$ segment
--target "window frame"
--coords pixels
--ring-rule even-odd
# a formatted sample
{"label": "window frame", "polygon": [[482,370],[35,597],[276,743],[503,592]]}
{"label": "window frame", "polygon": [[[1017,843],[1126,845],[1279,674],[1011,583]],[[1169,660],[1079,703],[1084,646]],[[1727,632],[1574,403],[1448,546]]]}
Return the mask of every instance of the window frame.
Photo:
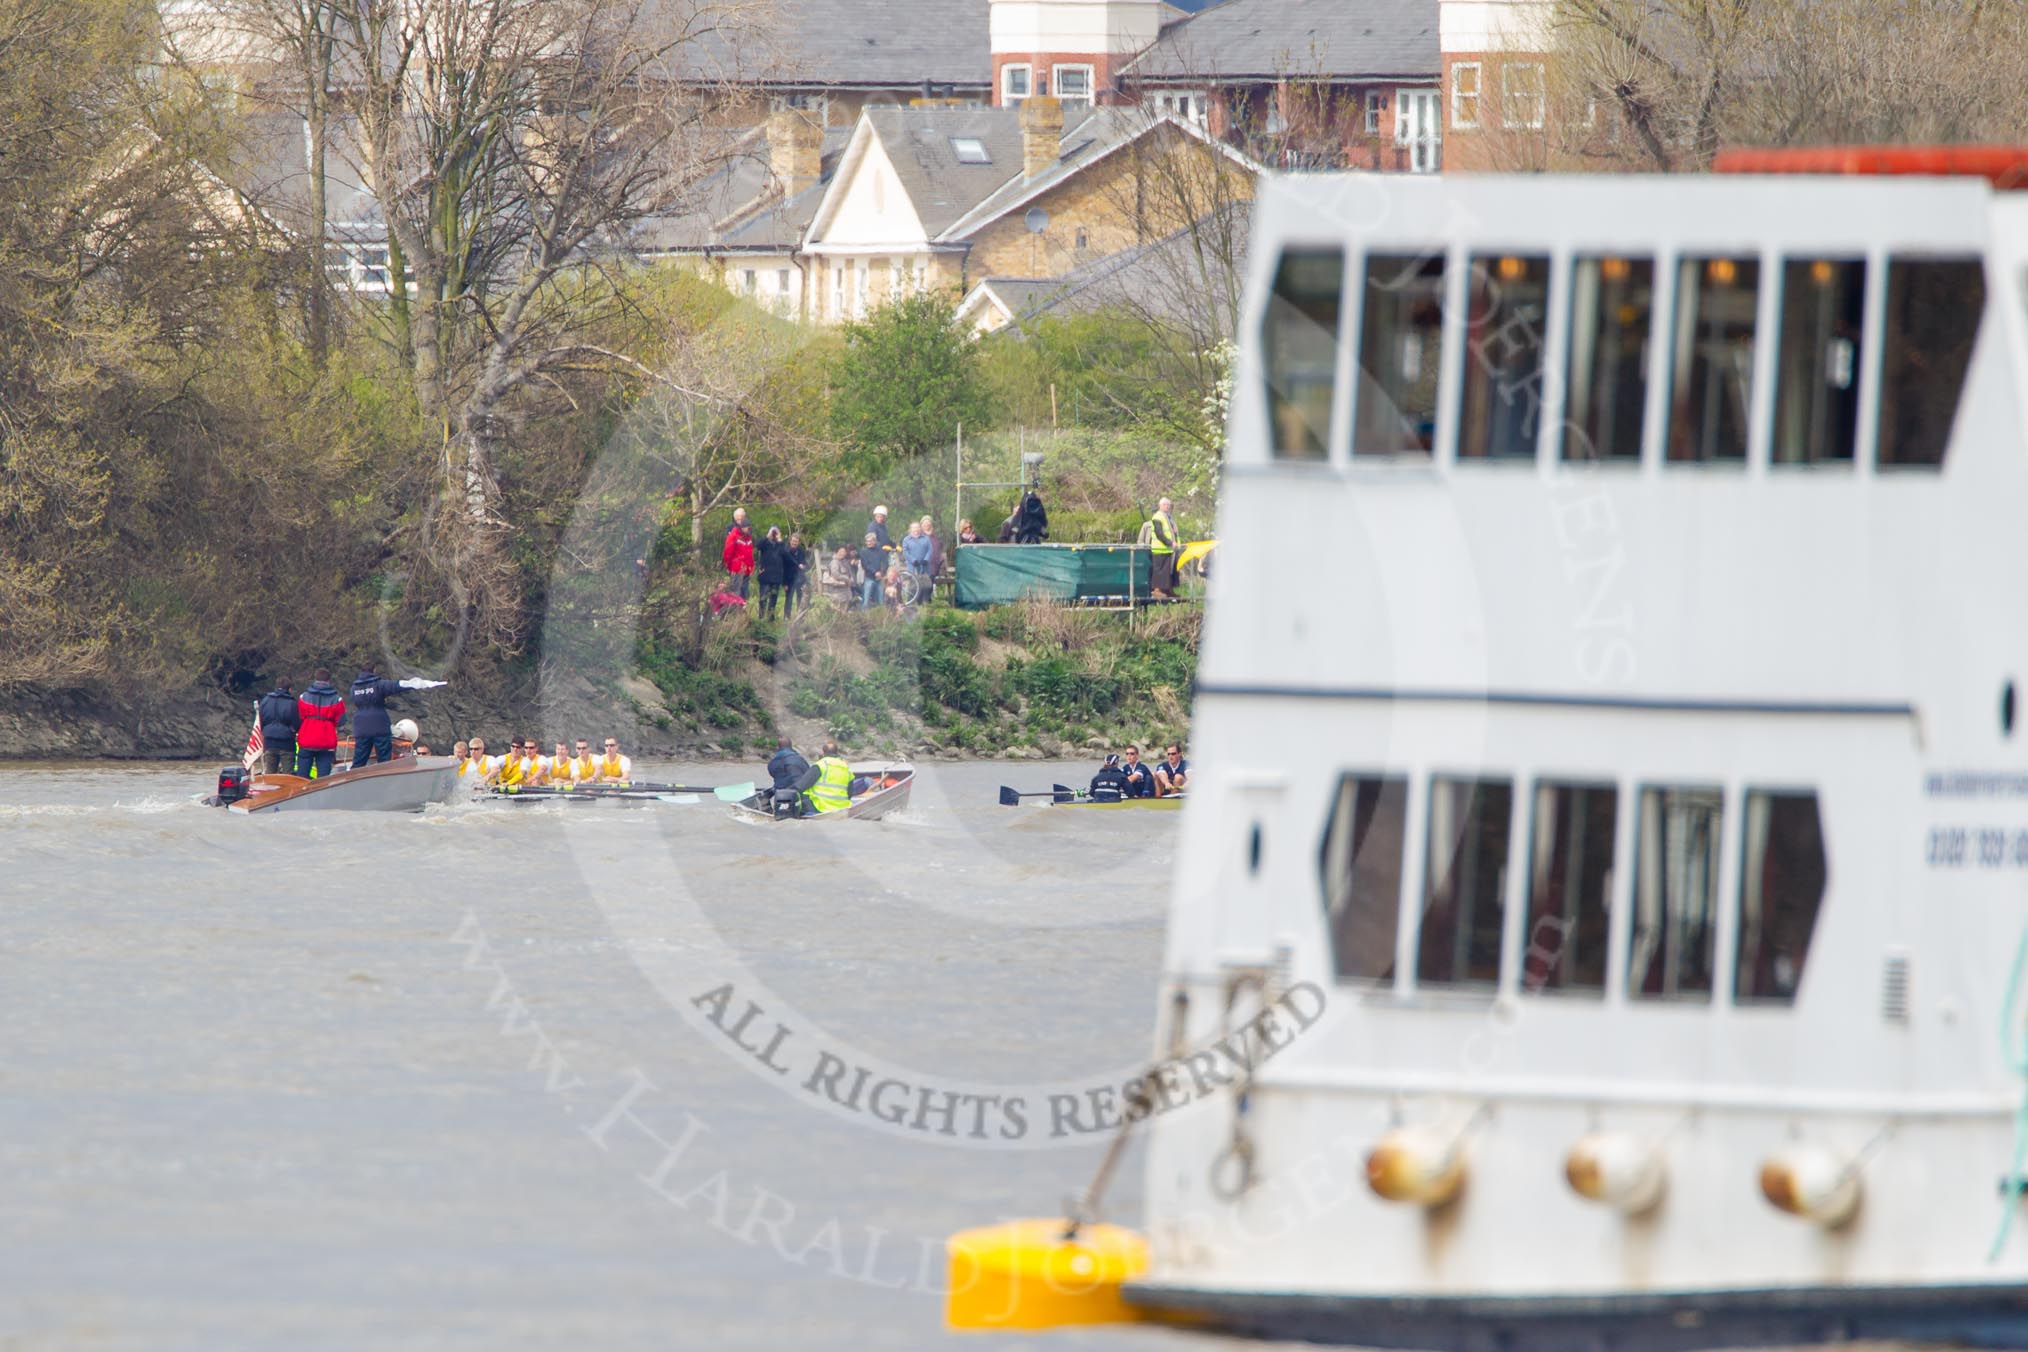
{"label": "window frame", "polygon": [[[1658,397],[1656,387],[1672,372],[1659,364],[1665,342],[1673,336],[1673,330],[1662,327],[1665,316],[1665,279],[1674,275],[1676,257],[1652,249],[1646,252],[1580,248],[1569,255],[1562,272],[1562,334],[1552,358],[1559,363],[1558,401],[1554,421],[1556,443],[1551,454],[1556,465],[1594,469],[1614,466],[1635,470],[1649,460],[1648,418],[1650,401]],[[1589,426],[1579,425],[1572,410],[1580,325],[1578,310],[1580,268],[1595,263],[1601,271],[1601,292],[1586,323],[1598,318],[1597,302],[1602,300],[1605,280],[1603,273],[1609,260],[1626,264],[1630,274],[1643,263],[1648,269],[1646,348],[1639,363],[1641,383],[1633,430],[1634,454],[1579,457],[1571,454],[1573,429],[1591,443]],[[1591,325],[1594,343],[1602,326]],[[1596,390],[1590,394],[1596,404]]]}
{"label": "window frame", "polygon": [[[1342,438],[1346,459],[1355,466],[1393,464],[1426,467],[1437,465],[1440,456],[1451,454],[1446,445],[1451,421],[1444,415],[1453,379],[1450,363],[1450,349],[1461,333],[1461,324],[1453,318],[1461,272],[1455,250],[1447,243],[1441,249],[1416,252],[1413,245],[1396,246],[1376,242],[1347,257],[1345,304],[1349,312],[1340,320],[1350,370],[1341,363],[1341,383],[1346,383],[1342,401],[1349,426]],[[1433,424],[1427,448],[1361,451],[1361,407],[1368,392],[1365,357],[1372,316],[1367,296],[1374,259],[1394,260],[1411,259],[1438,263],[1442,273],[1435,293],[1439,310],[1435,350],[1424,358],[1437,364],[1432,399]]]}
{"label": "window frame", "polygon": [[[1553,771],[1534,775],[1529,779],[1526,806],[1527,855],[1520,904],[1520,939],[1514,985],[1520,995],[1608,1003],[1613,999],[1616,941],[1627,869],[1623,846],[1630,837],[1626,800],[1639,794],[1637,786],[1631,796],[1624,785],[1611,777],[1588,777],[1578,772],[1562,776]],[[1533,950],[1537,891],[1537,861],[1534,849],[1542,822],[1544,792],[1560,790],[1579,794],[1602,793],[1611,795],[1613,817],[1608,836],[1609,860],[1603,898],[1603,927],[1598,939],[1600,945],[1598,986],[1529,985],[1528,959]],[[1582,865],[1579,860],[1580,886]]]}
{"label": "window frame", "polygon": [[[1457,402],[1449,420],[1452,431],[1450,458],[1456,465],[1489,466],[1533,466],[1539,461],[1549,409],[1549,381],[1552,354],[1550,336],[1558,278],[1557,260],[1553,251],[1533,248],[1505,249],[1488,246],[1469,246],[1462,256],[1463,299],[1459,341],[1462,355],[1458,377],[1448,395]],[[1541,312],[1534,328],[1536,368],[1534,374],[1533,431],[1528,436],[1526,453],[1506,455],[1465,455],[1464,449],[1471,424],[1467,404],[1474,390],[1475,357],[1480,345],[1474,300],[1482,276],[1497,291],[1501,282],[1521,279],[1493,277],[1496,268],[1511,258],[1526,268],[1538,264],[1541,271]],[[1488,376],[1492,383],[1491,399],[1500,402],[1502,395],[1497,376]],[[1511,319],[1489,329],[1493,335],[1506,331]],[[1504,305],[1490,314],[1508,313]]]}
{"label": "window frame", "polygon": [[[1655,456],[1662,469],[1698,472],[1739,472],[1764,463],[1772,410],[1771,366],[1776,356],[1766,333],[1771,313],[1778,327],[1780,315],[1770,288],[1770,276],[1778,276],[1778,260],[1759,250],[1727,251],[1718,245],[1682,249],[1657,260],[1657,289],[1667,286],[1668,326],[1651,352],[1650,383],[1659,386],[1662,422]],[[1747,372],[1749,383],[1740,411],[1741,448],[1738,455],[1674,457],[1677,398],[1694,379],[1700,330],[1711,321],[1699,301],[1709,267],[1721,261],[1754,269],[1751,341],[1754,355]],[[1693,363],[1679,374],[1677,347],[1687,309],[1696,325],[1689,337]],[[1662,263],[1667,263],[1668,275],[1662,276]],[[1686,287],[1686,273],[1693,281]]]}
{"label": "window frame", "polygon": [[[1397,990],[1410,973],[1402,965],[1403,940],[1407,930],[1404,900],[1419,872],[1419,853],[1415,847],[1425,828],[1418,807],[1418,786],[1427,784],[1427,777],[1403,768],[1376,770],[1349,768],[1339,770],[1332,787],[1323,833],[1319,838],[1317,860],[1321,887],[1319,912],[1325,928],[1325,950],[1335,986],[1378,992]],[[1353,793],[1353,814],[1348,829],[1356,822],[1357,787],[1366,783],[1378,784],[1382,797],[1392,788],[1398,789],[1400,800],[1400,847],[1393,861],[1394,897],[1375,899],[1371,919],[1386,926],[1385,967],[1379,975],[1345,975],[1340,960],[1337,917],[1333,907],[1333,858],[1338,817],[1349,790]],[[1357,859],[1348,842],[1345,859],[1350,873]],[[1351,901],[1348,879],[1346,903]]]}
{"label": "window frame", "polygon": [[[1503,128],[1511,130],[1535,130],[1545,128],[1548,96],[1546,64],[1540,61],[1502,61],[1501,66],[1501,85],[1500,112]],[[1516,91],[1512,77],[1519,72],[1532,72],[1537,87],[1532,91]],[[1515,109],[1525,100],[1532,100],[1533,111],[1532,120],[1517,120]]]}
{"label": "window frame", "polygon": [[[1066,110],[1073,108],[1090,109],[1097,105],[1096,66],[1091,62],[1078,63],[1058,63],[1051,66],[1051,91]],[[1082,96],[1068,97],[1063,93],[1062,77],[1065,72],[1082,72],[1085,80],[1085,92]]]}
{"label": "window frame", "polygon": [[[1000,97],[1002,106],[1012,107],[1033,96],[1034,78],[1032,62],[1008,63],[1002,66]],[[1013,73],[1018,71],[1023,75],[1024,88],[1019,94],[1013,92],[1009,87]]]}
{"label": "window frame", "polygon": [[[1822,792],[1815,786],[1748,784],[1739,792],[1739,828],[1736,846],[1740,871],[1729,901],[1734,918],[1730,941],[1731,971],[1725,982],[1726,1002],[1737,1010],[1793,1011],[1799,1003],[1803,980],[1822,927],[1833,876]],[[1754,800],[1794,799],[1807,800],[1812,808],[1821,876],[1796,972],[1795,985],[1787,995],[1746,995],[1742,989],[1748,962],[1747,894],[1752,878],[1749,855],[1752,845],[1748,829]],[[1759,925],[1769,929],[1767,901],[1763,896]],[[1763,840],[1763,865],[1768,842]]]}
{"label": "window frame", "polygon": [[[1995,267],[1987,256],[1978,252],[1946,249],[1890,249],[1876,259],[1879,272],[1879,314],[1868,333],[1875,339],[1876,352],[1870,359],[1875,380],[1864,412],[1872,427],[1870,468],[1890,474],[1941,474],[1946,467],[1973,370],[1997,295],[2004,291],[2005,277],[1995,286]],[[1981,295],[1948,427],[1944,430],[1940,453],[1935,461],[1885,458],[1889,448],[1888,401],[1895,374],[1890,326],[1893,320],[1894,280],[1898,265],[1976,264],[1979,269]]]}
{"label": "window frame", "polygon": [[[1508,936],[1513,927],[1515,824],[1524,779],[1486,766],[1458,772],[1434,770],[1422,778],[1423,810],[1419,840],[1422,868],[1414,896],[1417,903],[1413,931],[1414,959],[1408,970],[1415,992],[1422,994],[1480,999],[1493,997],[1508,987]],[[1502,845],[1489,892],[1493,905],[1490,925],[1479,925],[1470,898],[1451,897],[1452,933],[1466,927],[1492,936],[1492,970],[1489,978],[1425,976],[1425,937],[1440,882],[1456,892],[1460,885],[1449,866],[1466,850],[1464,822],[1459,821],[1460,835],[1440,857],[1434,828],[1438,793],[1453,790],[1464,790],[1463,802],[1481,828],[1491,828]],[[1485,802],[1493,790],[1506,792],[1505,812],[1496,813]]]}
{"label": "window frame", "polygon": [[[1336,242],[1290,240],[1284,245],[1270,272],[1267,299],[1257,327],[1262,358],[1260,376],[1266,422],[1266,449],[1269,463],[1278,466],[1329,466],[1337,457],[1342,422],[1352,401],[1346,390],[1346,361],[1351,344],[1355,342],[1351,296],[1357,254]],[[1323,425],[1317,430],[1323,441],[1317,454],[1287,449],[1277,415],[1295,402],[1276,394],[1278,344],[1272,335],[1277,318],[1276,305],[1283,295],[1279,283],[1284,265],[1292,257],[1325,260],[1335,258],[1339,272],[1327,401]]]}
{"label": "window frame", "polygon": [[[1699,1007],[1710,1009],[1730,1004],[1731,974],[1727,969],[1732,919],[1736,909],[1737,880],[1730,876],[1733,834],[1736,830],[1736,796],[1731,785],[1715,780],[1688,777],[1677,781],[1637,780],[1631,786],[1631,854],[1626,867],[1629,874],[1624,890],[1626,912],[1621,955],[1620,998],[1629,1007]],[[1641,871],[1644,847],[1643,823],[1649,793],[1717,795],[1716,835],[1710,847],[1713,870],[1707,891],[1709,987],[1702,991],[1669,993],[1666,965],[1663,977],[1665,989],[1652,994],[1643,990],[1645,971],[1637,971],[1633,962],[1640,924]],[[1667,913],[1660,918],[1664,928],[1663,948],[1653,960],[1668,963]]]}
{"label": "window frame", "polygon": [[[1874,260],[1863,250],[1804,252],[1786,250],[1776,254],[1769,272],[1774,285],[1771,373],[1768,401],[1766,458],[1770,470],[1784,474],[1802,471],[1854,472],[1859,466],[1868,423],[1869,388],[1868,371],[1874,351],[1870,300],[1874,283]],[[1845,455],[1816,460],[1780,460],[1782,401],[1788,390],[1790,272],[1793,268],[1824,265],[1855,266],[1859,269],[1859,312],[1850,377],[1853,405],[1853,423]]]}
{"label": "window frame", "polygon": [[[1484,86],[1482,61],[1456,62],[1451,67],[1450,111],[1452,128],[1456,130],[1475,130],[1482,127]],[[1461,88],[1460,77],[1465,70],[1472,73],[1471,90]],[[1471,114],[1468,119],[1462,111],[1466,100],[1470,100]]]}
{"label": "window frame", "polygon": [[1381,114],[1387,110],[1389,96],[1386,90],[1370,89],[1364,92],[1363,101],[1363,133],[1369,136],[1379,136],[1381,132]]}

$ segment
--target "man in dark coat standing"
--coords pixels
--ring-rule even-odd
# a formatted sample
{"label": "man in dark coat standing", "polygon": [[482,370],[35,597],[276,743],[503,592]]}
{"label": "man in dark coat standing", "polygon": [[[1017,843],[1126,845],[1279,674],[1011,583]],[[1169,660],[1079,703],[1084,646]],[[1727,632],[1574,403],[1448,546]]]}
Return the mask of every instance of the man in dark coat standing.
{"label": "man in dark coat standing", "polygon": [[338,725],[345,715],[344,699],[331,683],[329,669],[317,668],[312,682],[298,699],[299,726],[297,736],[296,774],[306,778],[328,776],[332,773],[338,737]]}
{"label": "man in dark coat standing", "polygon": [[259,701],[257,716],[261,729],[264,752],[264,774],[291,773],[295,770],[297,752],[297,734],[302,720],[296,698],[288,678],[280,678],[274,689]]}
{"label": "man in dark coat standing", "polygon": [[359,768],[374,760],[388,763],[392,758],[391,722],[386,702],[389,697],[397,694],[403,689],[399,682],[377,676],[371,662],[364,665],[348,692],[353,711],[354,754],[351,768]]}
{"label": "man in dark coat standing", "polygon": [[773,618],[777,613],[790,581],[790,572],[793,566],[778,526],[771,526],[756,548],[756,573],[761,590],[759,614],[764,618]]}

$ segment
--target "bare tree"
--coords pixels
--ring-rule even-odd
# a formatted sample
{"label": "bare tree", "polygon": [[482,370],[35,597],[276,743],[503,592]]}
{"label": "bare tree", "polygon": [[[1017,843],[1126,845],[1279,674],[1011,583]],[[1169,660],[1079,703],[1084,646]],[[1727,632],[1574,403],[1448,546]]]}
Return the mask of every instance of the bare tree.
{"label": "bare tree", "polygon": [[1559,0],[1546,32],[1552,56],[1547,126],[1540,132],[1488,136],[1489,160],[1503,168],[1602,166],[1670,172],[1703,169],[1725,145],[1773,146],[1838,142],[1951,142],[2012,136],[2028,113],[2028,12],[2020,5],[1971,0],[1683,0]]}
{"label": "bare tree", "polygon": [[582,337],[626,301],[603,251],[644,217],[672,211],[713,171],[726,147],[722,111],[738,77],[741,42],[764,18],[756,0],[338,0],[337,59],[347,76],[361,170],[389,228],[390,329],[426,418],[443,429],[444,500],[431,518],[432,550],[480,614],[482,634],[505,639],[518,618],[503,608],[499,459],[521,392],[567,368],[616,361]]}

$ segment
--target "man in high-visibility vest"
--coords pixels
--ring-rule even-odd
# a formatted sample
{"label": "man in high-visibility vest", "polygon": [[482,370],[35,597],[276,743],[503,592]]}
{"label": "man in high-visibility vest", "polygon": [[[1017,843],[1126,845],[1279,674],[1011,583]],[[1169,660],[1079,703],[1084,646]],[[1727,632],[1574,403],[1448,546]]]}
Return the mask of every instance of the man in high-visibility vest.
{"label": "man in high-visibility vest", "polygon": [[1171,500],[1165,497],[1159,500],[1157,511],[1151,520],[1151,571],[1150,588],[1153,598],[1171,599],[1177,580],[1177,552],[1180,547],[1179,535],[1173,518]]}
{"label": "man in high-visibility vest", "polygon": [[822,756],[814,767],[820,772],[819,780],[805,793],[806,813],[817,814],[843,810],[850,806],[850,789],[852,773],[849,763],[843,759],[836,740],[828,740],[824,743]]}

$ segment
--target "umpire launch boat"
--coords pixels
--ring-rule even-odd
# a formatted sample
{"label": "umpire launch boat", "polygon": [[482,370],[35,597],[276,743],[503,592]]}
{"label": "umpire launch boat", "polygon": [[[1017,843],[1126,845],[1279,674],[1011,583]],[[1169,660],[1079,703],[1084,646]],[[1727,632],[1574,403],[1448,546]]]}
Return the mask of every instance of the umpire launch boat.
{"label": "umpire launch boat", "polygon": [[[997,1294],[1089,1245],[1082,1271],[1112,1273],[1095,1314],[1186,1317],[1245,1332],[1394,1347],[1686,1347],[1889,1336],[2028,1345],[2027,1111],[2028,615],[2018,597],[2028,570],[2028,198],[1995,185],[2028,180],[2028,151],[1740,154],[1709,177],[1298,176],[1263,186],[1222,503],[1222,566],[1209,604],[1192,739],[1220,773],[1192,791],[1176,864],[1146,1136],[1144,1244],[1059,1222],[1040,1256],[1011,1233],[954,1241],[954,1266],[994,1267]],[[1289,585],[1287,541],[1328,538],[1347,564],[1331,587]],[[1205,1051],[1250,1026],[1275,1050],[1235,1061]],[[1074,1315],[1056,1285],[1017,1321]],[[1294,1021],[1277,1002],[1314,990],[1322,1012]],[[997,1322],[954,1294],[954,1321]]]}
{"label": "umpire launch boat", "polygon": [[216,803],[239,813],[326,810],[419,811],[430,803],[447,800],[457,784],[457,761],[450,757],[416,757],[408,754],[387,762],[335,771],[327,776],[307,778],[290,774],[235,776],[232,769],[221,773]]}

